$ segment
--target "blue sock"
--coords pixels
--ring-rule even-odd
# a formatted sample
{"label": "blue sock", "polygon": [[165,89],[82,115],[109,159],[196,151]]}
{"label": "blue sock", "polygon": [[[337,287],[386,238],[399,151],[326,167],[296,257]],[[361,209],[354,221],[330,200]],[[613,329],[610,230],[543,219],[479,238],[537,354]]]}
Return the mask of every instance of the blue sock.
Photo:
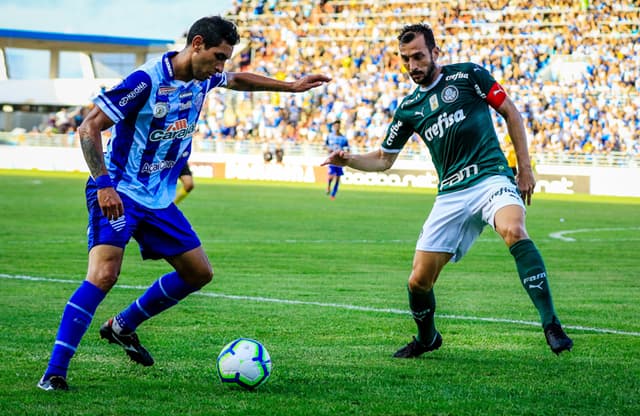
{"label": "blue sock", "polygon": [[337,179],[336,181],[332,191],[331,196],[335,197],[336,193],[337,195],[339,184],[340,183]]}
{"label": "blue sock", "polygon": [[77,290],[73,294],[65,306],[49,363],[44,375],[45,379],[53,375],[66,377],[68,366],[82,338],[89,326],[92,320],[97,307],[105,297],[106,293],[88,281],[85,280]]}
{"label": "blue sock", "polygon": [[188,284],[174,271],[163,276],[158,279],[135,301],[115,317],[117,323],[122,329],[122,333],[129,333],[134,331],[141,323],[150,318],[173,306],[185,297],[199,289]]}

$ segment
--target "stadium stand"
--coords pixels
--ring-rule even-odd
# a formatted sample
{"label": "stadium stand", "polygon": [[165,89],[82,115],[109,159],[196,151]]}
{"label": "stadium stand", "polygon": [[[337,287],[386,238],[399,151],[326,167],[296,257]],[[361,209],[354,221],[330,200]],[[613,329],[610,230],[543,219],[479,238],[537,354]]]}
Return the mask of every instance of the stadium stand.
{"label": "stadium stand", "polygon": [[[388,1],[322,0],[238,0],[226,16],[236,22],[247,43],[236,55],[228,70],[249,70],[281,78],[294,78],[304,73],[323,71],[335,79],[324,88],[302,95],[247,93],[211,93],[201,119],[196,140],[196,150],[262,153],[267,149],[282,148],[286,154],[320,154],[328,124],[339,119],[354,152],[362,152],[376,148],[400,99],[414,87],[402,70],[397,53],[396,33],[404,24],[430,22],[442,44],[442,63],[472,61],[487,67],[506,88],[523,113],[529,135],[531,152],[540,164],[600,164],[608,166],[639,166],[640,161],[640,9],[634,1],[625,0],[610,4],[590,4],[588,0],[572,1],[392,0]],[[405,149],[400,157],[421,159],[427,157],[425,148],[416,138]],[[506,125],[497,117],[498,135],[506,138]],[[20,126],[29,131],[33,126]]]}

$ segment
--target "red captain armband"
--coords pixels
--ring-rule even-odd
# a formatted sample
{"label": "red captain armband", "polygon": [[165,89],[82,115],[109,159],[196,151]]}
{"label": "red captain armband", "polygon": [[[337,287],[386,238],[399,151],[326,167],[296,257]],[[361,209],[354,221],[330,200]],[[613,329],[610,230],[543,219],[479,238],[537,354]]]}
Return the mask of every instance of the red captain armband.
{"label": "red captain armband", "polygon": [[499,83],[495,82],[487,94],[486,100],[490,106],[497,110],[507,97],[506,93]]}
{"label": "red captain armband", "polygon": [[110,187],[114,187],[111,179],[109,175],[105,174],[95,178],[95,182],[97,186],[98,189],[102,189]]}

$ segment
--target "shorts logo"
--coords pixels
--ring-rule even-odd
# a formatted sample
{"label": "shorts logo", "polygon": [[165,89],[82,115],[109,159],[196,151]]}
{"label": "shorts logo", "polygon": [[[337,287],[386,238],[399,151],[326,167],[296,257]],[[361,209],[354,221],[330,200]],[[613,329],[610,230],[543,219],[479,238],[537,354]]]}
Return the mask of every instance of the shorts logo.
{"label": "shorts logo", "polygon": [[111,226],[114,230],[118,232],[124,229],[126,225],[126,217],[123,215],[118,218],[114,220],[110,220],[109,222]]}
{"label": "shorts logo", "polygon": [[454,86],[447,86],[442,92],[441,96],[443,101],[447,103],[451,103],[453,102],[457,99],[459,94],[458,89]]}
{"label": "shorts logo", "polygon": [[160,102],[162,103],[156,103],[153,109],[153,117],[156,118],[162,118],[166,116],[169,110],[169,106],[168,103]]}

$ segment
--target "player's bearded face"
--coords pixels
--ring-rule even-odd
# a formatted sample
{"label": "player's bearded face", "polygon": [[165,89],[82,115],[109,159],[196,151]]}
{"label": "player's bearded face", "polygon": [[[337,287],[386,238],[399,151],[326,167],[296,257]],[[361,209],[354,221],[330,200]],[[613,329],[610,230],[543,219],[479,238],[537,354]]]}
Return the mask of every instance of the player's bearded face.
{"label": "player's bearded face", "polygon": [[416,84],[426,86],[431,84],[434,80],[438,68],[435,62],[440,51],[436,48],[430,50],[425,44],[423,36],[417,36],[411,42],[400,45],[400,53],[404,66],[411,78]]}

